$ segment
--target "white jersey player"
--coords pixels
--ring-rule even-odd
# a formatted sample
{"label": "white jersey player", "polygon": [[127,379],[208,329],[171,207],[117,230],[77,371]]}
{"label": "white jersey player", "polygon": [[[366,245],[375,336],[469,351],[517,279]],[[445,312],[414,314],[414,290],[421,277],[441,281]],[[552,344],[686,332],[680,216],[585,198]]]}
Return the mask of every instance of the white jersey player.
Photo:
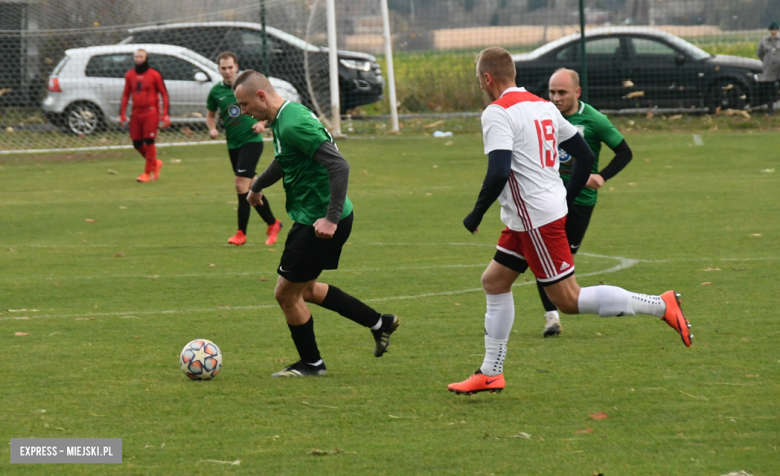
{"label": "white jersey player", "polygon": [[[497,198],[501,205],[501,218],[506,227],[500,234],[496,254],[481,277],[487,303],[485,318],[485,356],[482,367],[466,380],[448,385],[448,390],[469,395],[482,391],[499,392],[505,387],[503,364],[514,319],[514,305],[511,287],[519,275],[530,268],[538,281],[543,284],[550,299],[563,312],[569,314],[597,314],[601,316],[621,316],[644,314],[660,317],[679,333],[685,346],[691,346],[690,325],[683,314],[677,293],[670,290],[659,296],[634,293],[618,287],[605,285],[580,288],[575,279],[573,261],[565,230],[568,206],[587,183],[595,156],[577,130],[566,121],[554,105],[515,85],[515,65],[507,51],[494,47],[483,50],[476,58],[476,70],[480,85],[493,102],[482,114],[484,149],[488,159],[488,169],[474,209],[464,220],[464,227],[475,234],[485,212]],[[575,158],[570,181],[565,188],[559,174],[558,147]]]}

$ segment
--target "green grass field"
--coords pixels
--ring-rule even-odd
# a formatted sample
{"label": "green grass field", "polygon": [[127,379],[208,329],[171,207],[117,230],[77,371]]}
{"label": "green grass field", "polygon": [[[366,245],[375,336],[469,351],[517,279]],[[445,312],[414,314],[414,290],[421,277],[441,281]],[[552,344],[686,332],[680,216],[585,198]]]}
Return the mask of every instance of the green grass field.
{"label": "green grass field", "polygon": [[[0,156],[0,345],[6,364],[1,401],[0,438],[113,437],[124,439],[122,465],[10,465],[9,446],[0,446],[0,474],[175,475],[261,474],[654,475],[719,475],[744,469],[754,476],[780,475],[778,275],[780,254],[778,134],[703,133],[703,146],[695,146],[691,134],[633,133],[626,136],[636,155],[630,167],[605,185],[577,264],[580,285],[607,283],[646,293],[680,292],[696,338],[692,348],[685,348],[674,330],[652,317],[563,316],[564,332],[558,339],[542,339],[543,312],[530,275],[521,276],[514,291],[517,313],[506,365],[507,388],[501,395],[454,396],[445,387],[470,375],[482,362],[484,299],[479,276],[491,258],[501,225],[495,205],[475,237],[460,225],[479,191],[486,163],[479,134],[462,134],[450,139],[406,138],[340,141],[340,148],[351,163],[350,196],[355,205],[355,227],[339,268],[321,276],[384,312],[398,313],[403,322],[384,358],[373,358],[371,333],[326,310],[313,308],[318,339],[329,373],[318,379],[273,379],[269,374],[298,359],[283,317],[272,296],[282,245],[264,246],[264,225],[256,214],[250,220],[248,245],[236,249],[225,242],[235,232],[235,195],[224,145],[158,149],[166,165],[159,183],[136,184],[143,161],[129,150],[83,156]],[[224,352],[223,372],[211,382],[190,382],[178,368],[177,356],[184,344],[198,336],[214,340]],[[272,206],[288,226],[280,186],[267,190]],[[608,413],[607,420],[589,419],[596,412]]]}

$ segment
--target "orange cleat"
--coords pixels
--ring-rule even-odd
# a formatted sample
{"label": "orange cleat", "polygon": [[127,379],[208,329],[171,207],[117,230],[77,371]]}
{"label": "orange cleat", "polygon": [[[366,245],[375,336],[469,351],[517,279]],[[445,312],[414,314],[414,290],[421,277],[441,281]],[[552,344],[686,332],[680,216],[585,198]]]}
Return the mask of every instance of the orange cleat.
{"label": "orange cleat", "polygon": [[229,243],[238,246],[245,244],[246,240],[246,236],[244,232],[240,230],[238,230],[235,235],[228,240]]}
{"label": "orange cleat", "polygon": [[273,245],[277,241],[277,237],[283,225],[282,222],[277,219],[274,224],[268,225],[267,232],[268,237],[265,243],[267,245]]}
{"label": "orange cleat", "polygon": [[160,176],[160,172],[162,167],[163,167],[163,163],[160,159],[156,159],[156,164],[153,172],[154,174],[154,180],[158,180]]}
{"label": "orange cleat", "polygon": [[485,375],[479,370],[464,381],[448,385],[448,390],[459,395],[461,394],[472,395],[479,392],[487,391],[491,393],[500,393],[505,387],[505,382],[503,373],[496,376],[490,377]]}
{"label": "orange cleat", "polygon": [[144,173],[137,177],[137,181],[140,182],[144,183],[150,181],[151,179],[149,173],[145,173],[147,172]]}
{"label": "orange cleat", "polygon": [[662,319],[670,326],[676,330],[681,336],[683,343],[690,348],[694,336],[690,332],[690,324],[683,314],[680,303],[680,295],[671,290],[664,293],[660,296],[666,304],[666,310]]}

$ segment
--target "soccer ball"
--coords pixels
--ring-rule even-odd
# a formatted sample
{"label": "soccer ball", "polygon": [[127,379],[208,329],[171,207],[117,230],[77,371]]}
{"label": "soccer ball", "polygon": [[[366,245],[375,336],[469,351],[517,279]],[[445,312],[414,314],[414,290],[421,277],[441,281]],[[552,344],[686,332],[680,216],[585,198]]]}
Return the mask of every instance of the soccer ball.
{"label": "soccer ball", "polygon": [[222,364],[222,353],[215,343],[206,339],[197,339],[188,343],[181,352],[180,357],[180,365],[182,370],[189,379],[196,380],[209,380],[216,376],[220,371]]}

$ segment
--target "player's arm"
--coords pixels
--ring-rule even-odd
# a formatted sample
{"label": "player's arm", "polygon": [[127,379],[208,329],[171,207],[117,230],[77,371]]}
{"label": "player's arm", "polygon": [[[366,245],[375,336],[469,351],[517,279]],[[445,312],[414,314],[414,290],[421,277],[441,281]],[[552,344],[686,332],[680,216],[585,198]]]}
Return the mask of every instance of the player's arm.
{"label": "player's arm", "polygon": [[324,166],[327,171],[329,180],[330,196],[327,213],[325,218],[331,223],[338,224],[340,220],[346,200],[350,168],[349,164],[341,154],[333,143],[329,141],[324,141],[313,155],[312,159]]}
{"label": "player's arm", "polygon": [[247,197],[247,201],[253,206],[258,206],[263,204],[262,198],[263,194],[263,189],[272,185],[282,179],[284,175],[282,167],[276,160],[272,160],[269,165],[262,174],[255,179],[250,187],[250,191]]}
{"label": "player's arm", "polygon": [[162,75],[157,71],[156,80],[156,84],[157,90],[162,99],[163,106],[162,111],[162,115],[161,119],[165,125],[166,129],[170,125],[169,108],[169,96]]}
{"label": "player's arm", "polygon": [[485,214],[491,205],[497,200],[504,188],[511,174],[512,150],[494,150],[489,152],[488,157],[488,165],[486,175],[475,205],[473,209],[466,217],[463,221],[464,226],[471,232],[475,233]]}
{"label": "player's arm", "polygon": [[125,75],[125,84],[122,97],[120,111],[120,121],[123,125],[127,122],[126,111],[129,102],[131,91],[131,83],[129,73]]}
{"label": "player's arm", "polygon": [[588,188],[599,189],[608,180],[612,178],[624,168],[625,168],[632,159],[633,153],[621,134],[609,120],[606,116],[599,114],[594,124],[594,131],[598,139],[615,152],[614,158],[597,174],[592,174],[587,184]]}
{"label": "player's arm", "polygon": [[580,133],[576,133],[568,139],[561,142],[559,147],[574,157],[572,168],[571,177],[567,186],[567,204],[570,208],[575,199],[580,193],[587,183],[596,157]]}
{"label": "player's arm", "polygon": [[476,233],[484,215],[492,204],[501,194],[511,174],[512,151],[513,145],[512,121],[507,115],[504,109],[497,106],[489,106],[483,113],[481,119],[483,132],[484,152],[488,157],[488,166],[485,178],[474,208],[463,220],[464,227],[472,233]]}
{"label": "player's arm", "polygon": [[624,139],[615,147],[610,147],[615,153],[614,157],[607,166],[602,169],[599,174],[605,181],[611,179],[621,171],[629,164],[633,157],[633,153]]}
{"label": "player's arm", "polygon": [[211,139],[216,139],[218,135],[216,116],[216,112],[209,109],[207,112],[206,120],[209,131],[209,135]]}

